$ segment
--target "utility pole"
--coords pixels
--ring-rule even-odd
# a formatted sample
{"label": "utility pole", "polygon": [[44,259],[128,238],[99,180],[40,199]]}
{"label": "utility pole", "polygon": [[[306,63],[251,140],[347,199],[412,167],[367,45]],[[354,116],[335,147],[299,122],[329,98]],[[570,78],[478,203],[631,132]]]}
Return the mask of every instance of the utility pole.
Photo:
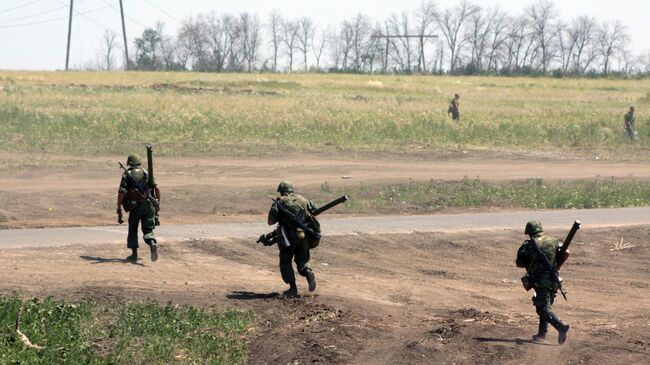
{"label": "utility pole", "polygon": [[66,57],[65,68],[66,72],[69,68],[69,58],[70,52],[71,34],[72,27],[73,11],[73,6],[74,0],[70,0],[69,19],[68,29],[67,44]]}
{"label": "utility pole", "polygon": [[129,66],[128,45],[126,31],[124,18],[124,14],[123,1],[119,0],[121,16],[122,26],[124,44],[125,60],[125,70],[127,70],[128,72]]}

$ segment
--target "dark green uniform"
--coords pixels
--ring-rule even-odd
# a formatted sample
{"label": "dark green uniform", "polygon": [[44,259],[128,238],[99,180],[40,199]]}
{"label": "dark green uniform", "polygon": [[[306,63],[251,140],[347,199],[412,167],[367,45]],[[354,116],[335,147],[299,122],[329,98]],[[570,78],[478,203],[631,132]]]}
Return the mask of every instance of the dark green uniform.
{"label": "dark green uniform", "polygon": [[638,136],[635,126],[635,120],[634,111],[633,109],[624,115],[624,118],[625,128],[630,138],[630,139],[635,140],[639,137]]}
{"label": "dark green uniform", "polygon": [[[538,339],[545,338],[549,323],[559,331],[564,338],[559,341],[563,344],[569,326],[562,323],[553,311],[552,306],[558,289],[558,285],[552,278],[542,257],[540,257],[532,245],[531,240],[526,240],[520,247],[517,253],[516,263],[518,267],[522,267],[526,268],[528,277],[535,291],[535,294],[532,299],[537,313],[539,317],[539,323],[538,334],[533,338]],[[557,271],[559,257],[558,253],[562,243],[558,239],[548,236],[543,236],[541,233],[535,236],[537,245],[542,253],[553,266],[553,270]]]}
{"label": "dark green uniform", "polygon": [[[281,274],[284,282],[288,284],[295,282],[295,276],[292,264],[292,258],[295,262],[300,276],[306,276],[308,270],[311,270],[309,245],[309,240],[299,228],[288,218],[281,214],[274,203],[268,214],[268,221],[270,224],[279,223],[278,236],[278,242]],[[293,193],[287,195],[283,195],[279,198],[284,204],[294,215],[299,214],[301,210],[310,212],[316,209],[314,203],[301,195]]]}
{"label": "dark green uniform", "polygon": [[124,200],[133,204],[134,208],[129,211],[128,228],[127,247],[131,249],[136,249],[139,247],[138,242],[138,226],[140,223],[142,232],[144,236],[143,238],[146,243],[150,243],[155,240],[155,236],[154,231],[156,219],[156,213],[155,208],[149,200],[139,192],[134,183],[126,177],[126,173],[132,176],[134,180],[141,184],[146,185],[147,178],[147,174],[146,170],[137,166],[130,166],[125,174],[123,173],[118,192],[126,194]]}
{"label": "dark green uniform", "polygon": [[452,116],[452,120],[458,121],[460,118],[460,109],[459,100],[455,97],[451,100],[449,108],[449,112]]}

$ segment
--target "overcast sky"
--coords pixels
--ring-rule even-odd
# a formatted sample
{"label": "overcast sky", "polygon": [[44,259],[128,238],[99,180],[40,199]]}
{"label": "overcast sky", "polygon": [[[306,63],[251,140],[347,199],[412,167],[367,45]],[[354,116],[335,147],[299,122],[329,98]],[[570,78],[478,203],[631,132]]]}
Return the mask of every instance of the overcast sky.
{"label": "overcast sky", "polygon": [[[319,26],[338,25],[343,19],[361,12],[376,20],[382,20],[392,13],[416,10],[423,0],[235,0],[224,1],[214,0],[122,0],[125,6],[127,34],[131,43],[132,39],[141,34],[145,26],[152,26],[159,20],[165,23],[169,32],[174,33],[184,18],[204,12],[231,13],[249,12],[256,13],[264,22],[271,9],[277,9],[288,18],[306,16],[312,18]],[[52,70],[64,68],[69,0],[0,0],[0,69],[32,69]],[[559,0],[554,2],[564,21],[580,15],[593,15],[602,21],[619,19],[625,22],[632,37],[631,47],[637,54],[650,50],[650,0]],[[74,17],[71,53],[71,66],[82,66],[95,59],[99,48],[101,35],[108,28],[121,35],[118,0],[75,0],[75,11],[79,14]],[[520,14],[532,0],[474,0],[473,3],[486,7],[498,6],[509,14]],[[436,0],[439,8],[454,6],[461,0]]]}

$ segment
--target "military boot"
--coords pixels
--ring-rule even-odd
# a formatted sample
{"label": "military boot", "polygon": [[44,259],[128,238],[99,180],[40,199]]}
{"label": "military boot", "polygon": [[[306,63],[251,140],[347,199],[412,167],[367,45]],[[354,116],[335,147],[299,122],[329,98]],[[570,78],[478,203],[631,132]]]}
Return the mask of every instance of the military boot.
{"label": "military boot", "polygon": [[151,241],[147,242],[150,247],[151,255],[151,261],[153,262],[157,261],[158,257],[157,250],[157,242],[154,240],[149,240]]}
{"label": "military boot", "polygon": [[565,343],[570,326],[567,324],[563,322],[554,314],[553,313],[548,321],[558,332],[559,333],[558,338],[558,343],[561,344]]}
{"label": "military boot", "polygon": [[125,259],[129,261],[132,262],[137,262],[138,258],[137,251],[138,250],[134,248],[133,250],[132,248],[132,254]]}
{"label": "military boot", "polygon": [[310,269],[307,269],[305,275],[308,282],[309,290],[311,292],[315,291],[316,287],[316,281],[314,272]]}
{"label": "military boot", "polygon": [[546,334],[548,329],[548,322],[544,319],[540,318],[539,323],[538,329],[538,333],[532,336],[533,341],[538,342],[545,342],[546,338]]}
{"label": "military boot", "polygon": [[295,298],[298,296],[298,292],[297,287],[295,281],[290,283],[290,288],[287,290],[283,292],[283,296],[289,298]]}

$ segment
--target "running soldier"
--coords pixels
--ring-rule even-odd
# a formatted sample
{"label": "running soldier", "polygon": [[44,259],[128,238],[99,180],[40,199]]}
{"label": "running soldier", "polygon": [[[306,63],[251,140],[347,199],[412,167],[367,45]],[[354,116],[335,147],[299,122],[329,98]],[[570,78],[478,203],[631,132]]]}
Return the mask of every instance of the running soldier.
{"label": "running soldier", "polygon": [[298,297],[298,291],[294,271],[292,265],[292,258],[295,262],[299,274],[307,279],[309,291],[313,292],[316,288],[316,279],[310,263],[310,242],[306,232],[289,216],[309,218],[316,207],[312,201],[294,192],[293,185],[287,181],[283,181],[278,185],[277,192],[281,194],[274,202],[268,214],[268,225],[279,223],[277,231],[280,263],[279,264],[283,281],[291,287],[282,294],[287,297]]}

